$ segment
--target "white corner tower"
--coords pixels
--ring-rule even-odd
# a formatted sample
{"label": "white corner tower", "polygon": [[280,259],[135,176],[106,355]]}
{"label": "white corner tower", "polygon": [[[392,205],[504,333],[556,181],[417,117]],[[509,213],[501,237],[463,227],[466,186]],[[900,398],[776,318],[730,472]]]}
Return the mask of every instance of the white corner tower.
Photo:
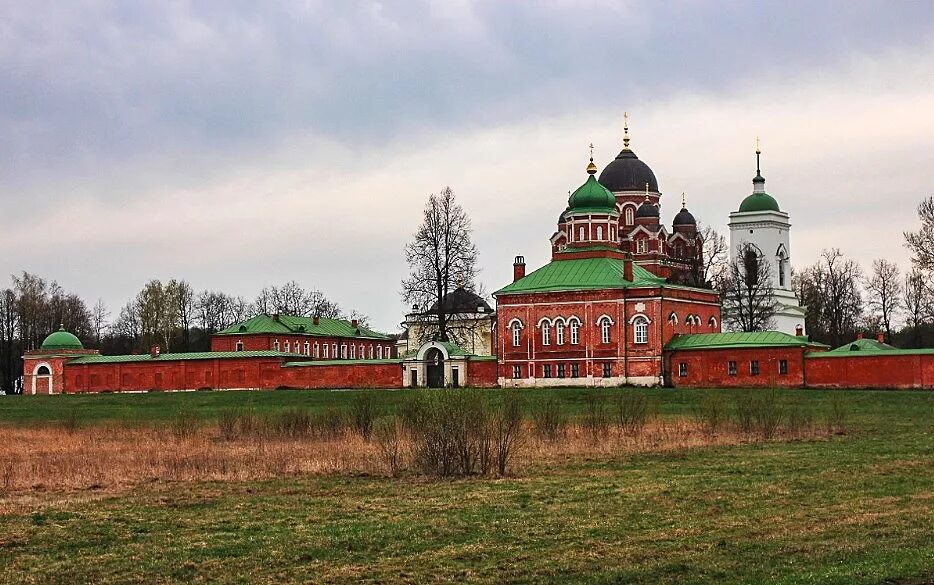
{"label": "white corner tower", "polygon": [[790,222],[788,213],[781,211],[776,200],[764,190],[765,181],[760,172],[760,150],[757,138],[757,173],[753,180],[753,193],[743,200],[738,210],[729,215],[730,243],[730,258],[733,262],[745,246],[751,244],[761,252],[763,259],[771,262],[772,285],[776,310],[774,320],[775,330],[795,335],[804,334],[805,311],[794,294],[791,284]]}

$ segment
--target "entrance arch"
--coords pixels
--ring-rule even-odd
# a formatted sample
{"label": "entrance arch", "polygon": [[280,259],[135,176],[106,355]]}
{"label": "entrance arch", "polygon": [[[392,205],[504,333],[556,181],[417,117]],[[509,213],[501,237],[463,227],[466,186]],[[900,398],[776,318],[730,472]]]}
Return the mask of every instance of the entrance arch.
{"label": "entrance arch", "polygon": [[437,347],[431,347],[425,352],[424,363],[425,361],[427,383],[428,387],[433,388],[443,387],[445,383],[444,353]]}
{"label": "entrance arch", "polygon": [[51,367],[48,363],[43,362],[36,365],[32,377],[32,394],[53,394],[53,377]]}

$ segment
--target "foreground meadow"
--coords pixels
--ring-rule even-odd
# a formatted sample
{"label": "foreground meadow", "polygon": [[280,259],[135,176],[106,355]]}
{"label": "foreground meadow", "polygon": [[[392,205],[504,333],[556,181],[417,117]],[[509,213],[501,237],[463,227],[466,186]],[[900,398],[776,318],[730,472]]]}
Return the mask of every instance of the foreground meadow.
{"label": "foreground meadow", "polygon": [[[934,483],[933,393],[785,391],[776,395],[783,420],[775,429],[745,428],[735,418],[752,391],[609,390],[598,408],[589,390],[523,392],[523,437],[504,475],[438,480],[409,460],[392,470],[382,440],[356,431],[352,413],[362,394],[378,414],[399,411],[411,392],[342,392],[200,393],[171,395],[16,397],[0,400],[0,439],[8,448],[0,457],[0,582],[446,582],[861,583],[927,583],[934,579]],[[618,426],[620,395],[638,391],[650,407],[640,428]],[[542,401],[558,404],[564,421],[555,437],[543,431]],[[296,413],[308,414],[307,427],[296,429]]]}

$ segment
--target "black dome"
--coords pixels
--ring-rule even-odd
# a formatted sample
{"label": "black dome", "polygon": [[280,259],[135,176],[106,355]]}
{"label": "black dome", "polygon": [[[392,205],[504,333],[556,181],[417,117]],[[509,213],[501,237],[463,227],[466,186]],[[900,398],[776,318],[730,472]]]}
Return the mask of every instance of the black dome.
{"label": "black dome", "polygon": [[636,218],[646,217],[650,217],[659,218],[659,211],[657,207],[647,200],[641,204],[636,213]]}
{"label": "black dome", "polygon": [[683,207],[680,211],[675,217],[673,221],[673,226],[682,225],[696,225],[696,221],[694,217],[687,209]]}
{"label": "black dome", "polygon": [[617,157],[604,168],[599,177],[599,182],[612,192],[627,191],[644,191],[647,183],[650,191],[658,193],[658,186],[656,177],[650,167],[639,159],[632,150],[625,148],[619,153]]}

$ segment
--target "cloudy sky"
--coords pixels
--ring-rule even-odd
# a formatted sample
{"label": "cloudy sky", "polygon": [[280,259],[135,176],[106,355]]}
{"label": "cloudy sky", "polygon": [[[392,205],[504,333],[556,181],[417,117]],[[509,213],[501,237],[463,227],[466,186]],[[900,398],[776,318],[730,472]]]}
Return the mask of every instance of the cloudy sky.
{"label": "cloudy sky", "polygon": [[548,260],[548,238],[570,190],[584,181],[589,141],[601,168],[621,149],[622,113],[629,110],[634,150],[658,175],[666,221],[675,213],[683,190],[696,217],[725,231],[728,214],[752,188],[755,135],[762,136],[765,187],[793,217],[793,264],[812,264],[823,247],[836,246],[866,265],[880,256],[907,262],[900,232],[916,225],[914,207],[934,189],[934,3],[926,2],[492,2],[333,2],[175,1],[147,2],[0,0],[0,276],[27,270],[59,281],[65,288],[117,309],[150,278],[187,278],[197,289],[211,288],[251,297],[263,286],[295,279],[371,316],[376,326],[393,331],[403,311],[398,285],[406,270],[401,250],[416,227],[427,195],[449,184],[473,219],[485,287],[492,291],[510,280],[512,256],[522,253],[533,268]]}

